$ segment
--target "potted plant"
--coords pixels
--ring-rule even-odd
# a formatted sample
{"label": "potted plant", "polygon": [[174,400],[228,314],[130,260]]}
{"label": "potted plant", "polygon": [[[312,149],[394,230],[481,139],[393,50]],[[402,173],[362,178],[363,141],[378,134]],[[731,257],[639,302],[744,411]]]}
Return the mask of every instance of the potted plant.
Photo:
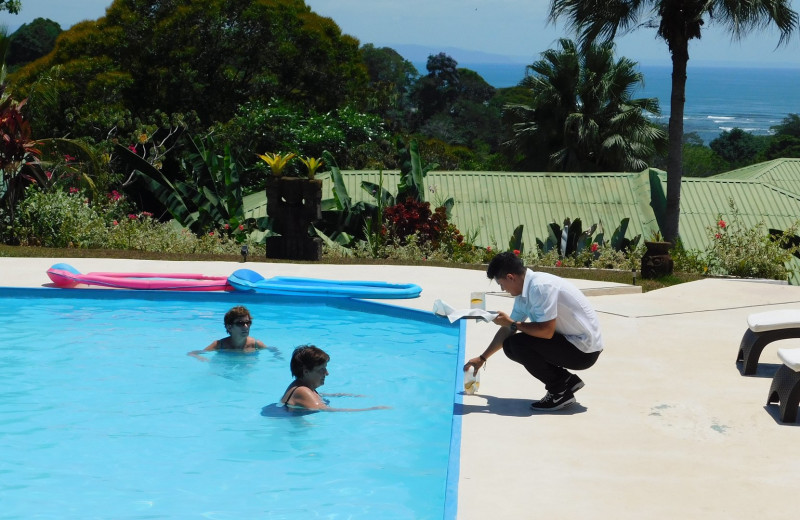
{"label": "potted plant", "polygon": [[301,162],[306,166],[308,179],[310,180],[314,180],[316,172],[324,163],[323,159],[304,157],[300,157]]}
{"label": "potted plant", "polygon": [[266,249],[268,258],[304,260],[321,260],[322,245],[321,238],[308,236],[310,225],[321,217],[322,181],[314,179],[316,171],[322,164],[321,160],[305,158],[299,158],[307,166],[307,178],[284,176],[284,169],[297,154],[266,153],[258,156],[269,165],[272,174],[267,177],[266,187],[267,203],[267,214],[272,220],[272,231],[280,235],[267,237]]}
{"label": "potted plant", "polygon": [[641,276],[644,278],[656,278],[667,275],[672,274],[674,263],[670,255],[670,251],[673,245],[671,242],[663,240],[661,232],[657,230],[651,234],[650,240],[645,240],[645,251],[641,260]]}

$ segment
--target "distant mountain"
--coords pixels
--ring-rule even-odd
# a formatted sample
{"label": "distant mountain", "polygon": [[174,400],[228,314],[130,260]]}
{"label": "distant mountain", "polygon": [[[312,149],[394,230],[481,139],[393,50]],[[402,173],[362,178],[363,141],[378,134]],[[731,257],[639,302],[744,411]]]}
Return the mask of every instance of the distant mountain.
{"label": "distant mountain", "polygon": [[456,60],[459,64],[464,63],[475,64],[479,63],[486,64],[506,64],[508,65],[529,64],[538,59],[532,56],[512,55],[504,55],[488,53],[484,52],[453,47],[439,46],[431,46],[411,44],[372,44],[378,47],[389,47],[393,49],[403,56],[407,60],[413,62],[427,62],[428,56],[437,54],[443,52]]}

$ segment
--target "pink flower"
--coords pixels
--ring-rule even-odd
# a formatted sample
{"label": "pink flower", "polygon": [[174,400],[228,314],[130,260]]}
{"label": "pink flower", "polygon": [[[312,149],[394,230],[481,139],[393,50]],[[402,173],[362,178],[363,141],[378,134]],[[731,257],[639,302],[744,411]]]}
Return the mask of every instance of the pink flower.
{"label": "pink flower", "polygon": [[68,154],[65,154],[63,157],[66,162],[70,162],[76,160],[76,158]]}
{"label": "pink flower", "polygon": [[134,220],[138,218],[137,215],[133,214],[129,214],[128,217],[130,220]]}
{"label": "pink flower", "polygon": [[513,250],[514,255],[519,256],[520,254],[520,250],[514,249],[516,250]]}
{"label": "pink flower", "polygon": [[599,247],[597,243],[592,243],[591,246],[591,250],[593,253],[597,251]]}
{"label": "pink flower", "polygon": [[131,151],[135,153],[136,153],[136,146],[134,145],[129,145],[128,148]]}
{"label": "pink flower", "polygon": [[487,252],[491,252],[492,250],[491,246],[489,246],[486,248]]}
{"label": "pink flower", "polygon": [[45,171],[45,176],[46,174],[47,179],[52,179],[53,173],[52,175],[52,171]]}
{"label": "pink flower", "polygon": [[243,231],[244,230],[244,226],[240,224],[238,227],[239,231]]}
{"label": "pink flower", "polygon": [[555,267],[561,267],[562,265],[562,261],[560,260],[558,260],[555,265],[557,266]]}
{"label": "pink flower", "polygon": [[214,232],[212,231],[207,234],[210,236],[214,236]]}
{"label": "pink flower", "polygon": [[79,192],[78,188],[74,187],[70,187],[69,192],[71,194],[77,193]]}
{"label": "pink flower", "polygon": [[151,218],[153,217],[153,214],[150,212],[145,211],[140,214],[144,217]]}
{"label": "pink flower", "polygon": [[717,224],[719,228],[725,229],[727,224],[726,223],[724,220],[720,219]]}
{"label": "pink flower", "polygon": [[721,235],[720,233],[716,233],[715,235],[715,239],[721,239]]}
{"label": "pink flower", "polygon": [[112,222],[113,226],[117,226],[119,224],[117,220],[113,220]]}
{"label": "pink flower", "polygon": [[230,226],[227,222],[224,226],[225,231],[226,230],[230,229]]}
{"label": "pink flower", "polygon": [[120,199],[121,197],[120,193],[116,190],[111,190],[113,191],[106,196],[111,200],[116,201]]}

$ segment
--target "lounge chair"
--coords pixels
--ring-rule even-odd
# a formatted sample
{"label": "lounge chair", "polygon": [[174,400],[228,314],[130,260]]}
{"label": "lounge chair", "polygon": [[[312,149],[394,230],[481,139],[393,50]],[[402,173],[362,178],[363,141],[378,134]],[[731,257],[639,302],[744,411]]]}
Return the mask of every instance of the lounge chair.
{"label": "lounge chair", "polygon": [[800,400],[800,348],[788,349],[779,347],[778,356],[783,362],[774,376],[768,396],[767,405],[777,401],[780,406],[780,420],[785,423],[792,423],[796,422]]}
{"label": "lounge chair", "polygon": [[774,341],[792,338],[800,338],[800,310],[790,309],[788,310],[779,310],[752,314],[748,316],[748,327],[741,341],[738,352],[737,361],[742,361],[742,375],[755,375],[761,353],[766,345]]}

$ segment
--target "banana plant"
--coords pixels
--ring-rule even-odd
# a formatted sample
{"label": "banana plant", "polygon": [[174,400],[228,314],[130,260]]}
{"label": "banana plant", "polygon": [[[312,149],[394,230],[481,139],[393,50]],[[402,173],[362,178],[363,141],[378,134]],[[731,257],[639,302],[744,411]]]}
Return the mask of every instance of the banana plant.
{"label": "banana plant", "polygon": [[428,172],[438,167],[437,163],[428,164],[423,166],[419,152],[419,147],[416,140],[411,140],[407,149],[401,145],[399,151],[400,155],[403,159],[401,163],[401,173],[396,200],[404,201],[406,198],[411,197],[420,202],[425,202],[425,193],[424,180]]}

